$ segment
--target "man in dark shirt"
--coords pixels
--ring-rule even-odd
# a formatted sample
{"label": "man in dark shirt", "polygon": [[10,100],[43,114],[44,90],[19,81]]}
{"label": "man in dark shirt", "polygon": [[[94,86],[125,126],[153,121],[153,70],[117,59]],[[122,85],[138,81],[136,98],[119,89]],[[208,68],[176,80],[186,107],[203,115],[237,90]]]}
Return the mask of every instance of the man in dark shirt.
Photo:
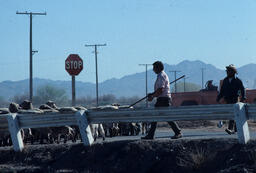
{"label": "man in dark shirt", "polygon": [[[234,65],[232,64],[228,66],[226,66],[227,77],[225,79],[224,77],[223,83],[221,87],[220,92],[217,97],[217,102],[219,102],[221,98],[224,98],[225,103],[228,104],[233,104],[238,102],[239,101],[243,102],[244,100],[245,102],[245,92],[244,87],[242,82],[239,78],[234,75],[237,74],[237,71]],[[236,129],[234,120],[230,120],[229,123],[228,127],[225,131],[230,135],[235,133],[235,129]]]}

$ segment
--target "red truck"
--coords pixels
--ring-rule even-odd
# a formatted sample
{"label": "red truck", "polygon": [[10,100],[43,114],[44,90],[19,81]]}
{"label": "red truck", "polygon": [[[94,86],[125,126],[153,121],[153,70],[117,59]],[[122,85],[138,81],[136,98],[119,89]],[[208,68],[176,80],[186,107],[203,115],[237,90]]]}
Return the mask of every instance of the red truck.
{"label": "red truck", "polygon": [[[172,105],[175,106],[180,106],[197,105],[201,105],[218,104],[216,101],[217,96],[218,94],[217,87],[214,88],[214,90],[210,90],[206,88],[207,89],[199,90],[201,91],[189,92],[185,92],[171,93],[172,101]],[[256,103],[256,89],[246,89],[246,102],[249,103]],[[222,81],[221,80],[220,83],[220,87],[222,83]],[[223,101],[223,100],[224,99],[220,100]]]}

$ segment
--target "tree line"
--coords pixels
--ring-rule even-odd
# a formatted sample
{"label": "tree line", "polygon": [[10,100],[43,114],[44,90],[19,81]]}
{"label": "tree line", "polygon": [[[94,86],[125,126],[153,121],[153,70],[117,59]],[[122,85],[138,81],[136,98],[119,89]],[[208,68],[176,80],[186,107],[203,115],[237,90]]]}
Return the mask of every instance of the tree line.
{"label": "tree line", "polygon": [[[39,107],[40,105],[45,103],[49,100],[51,100],[55,102],[57,106],[62,107],[71,105],[71,100],[64,89],[56,87],[49,85],[45,85],[37,88],[35,96],[33,96],[33,104],[35,107]],[[99,105],[103,105],[112,104],[116,103],[120,105],[130,105],[134,103],[141,98],[137,96],[125,97],[121,97],[117,98],[114,94],[105,94],[107,95],[99,96]],[[27,94],[17,95],[14,96],[14,97],[7,101],[1,95],[0,98],[0,107],[8,107],[11,101],[19,104],[23,102],[24,100],[28,100],[29,96],[27,92]],[[84,106],[85,107],[92,107],[96,106],[96,98],[94,97],[88,96],[84,96],[82,97],[78,97],[76,100],[76,105]],[[185,88],[186,92],[193,91],[198,91],[201,89],[200,86],[192,83],[185,83]],[[176,92],[184,92],[184,83],[180,82],[176,84]],[[146,103],[147,102],[143,101],[135,105],[138,107],[145,107]],[[150,102],[148,103],[151,108],[154,104],[154,102]],[[174,92],[174,86],[175,88],[174,84],[171,89],[172,92]]]}

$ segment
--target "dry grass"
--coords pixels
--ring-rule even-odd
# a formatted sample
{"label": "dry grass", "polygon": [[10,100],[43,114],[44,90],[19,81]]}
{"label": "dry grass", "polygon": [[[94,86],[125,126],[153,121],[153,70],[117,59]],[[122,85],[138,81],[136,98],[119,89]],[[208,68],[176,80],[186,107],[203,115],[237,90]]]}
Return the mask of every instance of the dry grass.
{"label": "dry grass", "polygon": [[198,148],[196,145],[194,151],[193,149],[190,153],[186,153],[189,151],[183,151],[181,155],[177,157],[177,164],[182,167],[186,167],[190,169],[197,170],[199,170],[205,165],[213,159],[215,155],[211,153],[206,151],[206,150],[202,148]]}

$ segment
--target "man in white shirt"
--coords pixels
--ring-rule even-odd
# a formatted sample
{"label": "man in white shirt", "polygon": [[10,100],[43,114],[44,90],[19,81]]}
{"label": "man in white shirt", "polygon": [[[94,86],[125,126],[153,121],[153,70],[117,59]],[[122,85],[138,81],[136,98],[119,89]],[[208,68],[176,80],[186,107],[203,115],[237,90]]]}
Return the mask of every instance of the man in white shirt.
{"label": "man in white shirt", "polygon": [[[162,62],[161,61],[157,61],[153,63],[153,71],[157,74],[157,78],[155,82],[154,89],[154,93],[148,94],[148,101],[152,101],[154,97],[157,97],[157,101],[155,105],[155,107],[168,107],[170,104],[171,96],[170,92],[170,88],[169,79],[167,75],[164,71],[164,66]],[[174,131],[175,135],[170,138],[174,139],[177,139],[182,137],[181,131],[177,124],[173,121],[168,122],[168,123]],[[144,137],[141,138],[143,139],[154,139],[154,136],[156,128],[157,122],[152,122],[151,125],[151,127],[148,134]]]}

